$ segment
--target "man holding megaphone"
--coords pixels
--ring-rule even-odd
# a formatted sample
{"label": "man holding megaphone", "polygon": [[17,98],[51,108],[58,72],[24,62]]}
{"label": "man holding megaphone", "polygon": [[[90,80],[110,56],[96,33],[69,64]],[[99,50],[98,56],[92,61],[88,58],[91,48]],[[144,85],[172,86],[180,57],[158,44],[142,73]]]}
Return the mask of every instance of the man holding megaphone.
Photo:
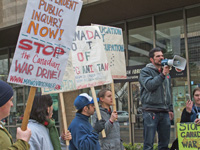
{"label": "man holding megaphone", "polygon": [[166,64],[162,68],[162,63],[161,63],[164,59],[163,53],[161,49],[159,48],[152,48],[154,49],[150,50],[149,55],[151,63],[147,64],[146,67],[143,68],[140,73],[139,80],[141,87],[140,93],[142,105],[143,113],[143,119],[144,129],[143,133],[144,137],[144,145],[143,150],[153,150],[153,147],[154,139],[156,131],[158,132],[159,141],[158,146],[158,150],[168,150],[168,146],[170,138],[170,128],[171,124],[170,120],[174,119],[173,118],[173,114],[171,102],[171,78],[169,74],[170,70],[170,66]]}

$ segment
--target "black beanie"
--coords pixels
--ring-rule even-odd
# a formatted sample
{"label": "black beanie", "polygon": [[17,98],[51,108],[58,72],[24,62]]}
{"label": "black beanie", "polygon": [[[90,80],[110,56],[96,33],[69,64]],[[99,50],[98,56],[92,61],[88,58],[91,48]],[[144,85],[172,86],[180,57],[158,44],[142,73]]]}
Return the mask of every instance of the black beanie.
{"label": "black beanie", "polygon": [[13,90],[11,86],[5,82],[1,80],[0,81],[0,107],[7,103],[7,101],[11,100],[10,99],[13,95]]}

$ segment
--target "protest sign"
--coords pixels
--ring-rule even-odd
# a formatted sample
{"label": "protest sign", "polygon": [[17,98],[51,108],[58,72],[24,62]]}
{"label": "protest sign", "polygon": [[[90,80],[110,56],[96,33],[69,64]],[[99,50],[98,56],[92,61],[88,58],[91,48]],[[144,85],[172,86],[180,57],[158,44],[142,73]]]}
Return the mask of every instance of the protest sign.
{"label": "protest sign", "polygon": [[126,79],[126,68],[124,51],[123,34],[122,29],[120,28],[113,27],[109,26],[99,25],[91,24],[94,26],[98,26],[102,35],[104,45],[104,49],[105,49],[108,62],[109,66],[111,70],[111,74],[113,79]]}
{"label": "protest sign", "polygon": [[59,89],[55,90],[57,89],[44,88],[40,89],[42,90],[42,94],[46,94],[59,93],[68,91],[72,91],[78,89],[76,88],[75,79],[75,75],[74,70],[72,64],[72,51],[70,51],[69,54],[68,62],[66,68],[65,67],[65,72],[63,78],[62,85],[61,83],[61,88],[58,90]]}
{"label": "protest sign", "polygon": [[200,126],[192,122],[193,123],[177,123],[178,137],[179,149],[182,150],[200,150],[200,139],[199,141],[200,135]]}
{"label": "protest sign", "polygon": [[110,70],[108,64],[107,59],[103,46],[102,36],[101,35],[98,27],[88,26],[79,27],[81,26],[77,27],[74,39],[74,41],[72,44],[72,62],[75,73],[75,80],[77,89],[79,89],[107,84],[112,82],[112,78],[110,72]]}
{"label": "protest sign", "polygon": [[8,79],[8,82],[13,83],[27,85],[37,87],[45,87],[57,89],[60,89],[63,77],[68,59],[68,56],[74,34],[78,20],[82,5],[82,1],[78,0],[69,1],[47,0],[28,0],[26,10],[18,40]]}
{"label": "protest sign", "polygon": [[98,27],[96,26],[77,26],[75,34],[71,48],[72,62],[68,63],[73,65],[69,66],[69,64],[67,69],[66,67],[66,72],[64,77],[63,78],[63,83],[60,90],[53,90],[45,88],[41,90],[43,94],[56,93],[73,90],[77,89],[81,89],[91,87],[97,86],[105,84],[108,84],[112,82],[112,79],[105,52],[103,47],[103,43],[101,34]]}

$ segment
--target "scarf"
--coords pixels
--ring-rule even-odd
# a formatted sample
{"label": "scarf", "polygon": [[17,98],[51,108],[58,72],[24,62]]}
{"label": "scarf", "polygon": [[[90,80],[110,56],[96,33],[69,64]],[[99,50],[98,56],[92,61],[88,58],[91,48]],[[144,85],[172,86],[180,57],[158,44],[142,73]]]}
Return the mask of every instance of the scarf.
{"label": "scarf", "polygon": [[61,150],[61,144],[60,144],[58,132],[55,126],[55,121],[51,119],[47,119],[43,124],[49,129],[49,133],[52,144],[54,148],[54,150]]}

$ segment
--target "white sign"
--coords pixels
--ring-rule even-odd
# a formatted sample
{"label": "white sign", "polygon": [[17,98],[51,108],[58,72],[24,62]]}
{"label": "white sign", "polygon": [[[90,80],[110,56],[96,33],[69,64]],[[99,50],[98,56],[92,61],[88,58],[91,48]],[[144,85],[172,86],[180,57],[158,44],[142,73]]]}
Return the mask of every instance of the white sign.
{"label": "white sign", "polygon": [[73,70],[72,61],[72,51],[70,51],[69,54],[68,62],[66,67],[64,77],[63,75],[63,80],[61,86],[62,87],[58,90],[47,88],[42,88],[42,94],[47,94],[58,93],[63,92],[76,90],[75,77],[74,68]]}
{"label": "white sign", "polygon": [[72,65],[73,69],[70,69],[70,67],[66,68],[66,72],[64,77],[63,79],[63,83],[60,90],[54,91],[56,90],[46,89],[46,88],[42,90],[43,94],[56,93],[73,90],[77,89],[81,89],[91,87],[107,84],[112,83],[112,79],[109,66],[107,60],[107,59],[103,45],[103,42],[101,34],[99,28],[96,26],[85,26],[81,27],[77,26],[76,31],[72,45],[71,49],[72,61]]}
{"label": "white sign", "polygon": [[69,1],[47,0],[29,0],[27,3],[26,11],[15,51],[15,54],[13,59],[12,64],[8,78],[8,82],[13,83],[26,85],[38,87],[45,87],[57,89],[60,89],[63,77],[68,59],[68,55],[71,45],[76,27],[81,9],[82,5],[82,1],[78,0]]}
{"label": "white sign", "polygon": [[110,83],[112,82],[112,78],[111,76],[109,67],[103,45],[102,37],[98,27],[96,25],[95,27],[91,26],[86,26],[82,27],[77,27],[76,32],[72,46],[72,60],[73,66],[75,73],[75,77],[76,85],[77,89],[80,89],[84,88],[97,86]]}
{"label": "white sign", "polygon": [[94,23],[94,26],[98,26],[102,35],[104,44],[104,48],[106,52],[108,62],[111,70],[111,74],[113,79],[126,79],[126,68],[124,51],[123,34],[122,29],[120,28],[113,27],[101,25],[95,25]]}

